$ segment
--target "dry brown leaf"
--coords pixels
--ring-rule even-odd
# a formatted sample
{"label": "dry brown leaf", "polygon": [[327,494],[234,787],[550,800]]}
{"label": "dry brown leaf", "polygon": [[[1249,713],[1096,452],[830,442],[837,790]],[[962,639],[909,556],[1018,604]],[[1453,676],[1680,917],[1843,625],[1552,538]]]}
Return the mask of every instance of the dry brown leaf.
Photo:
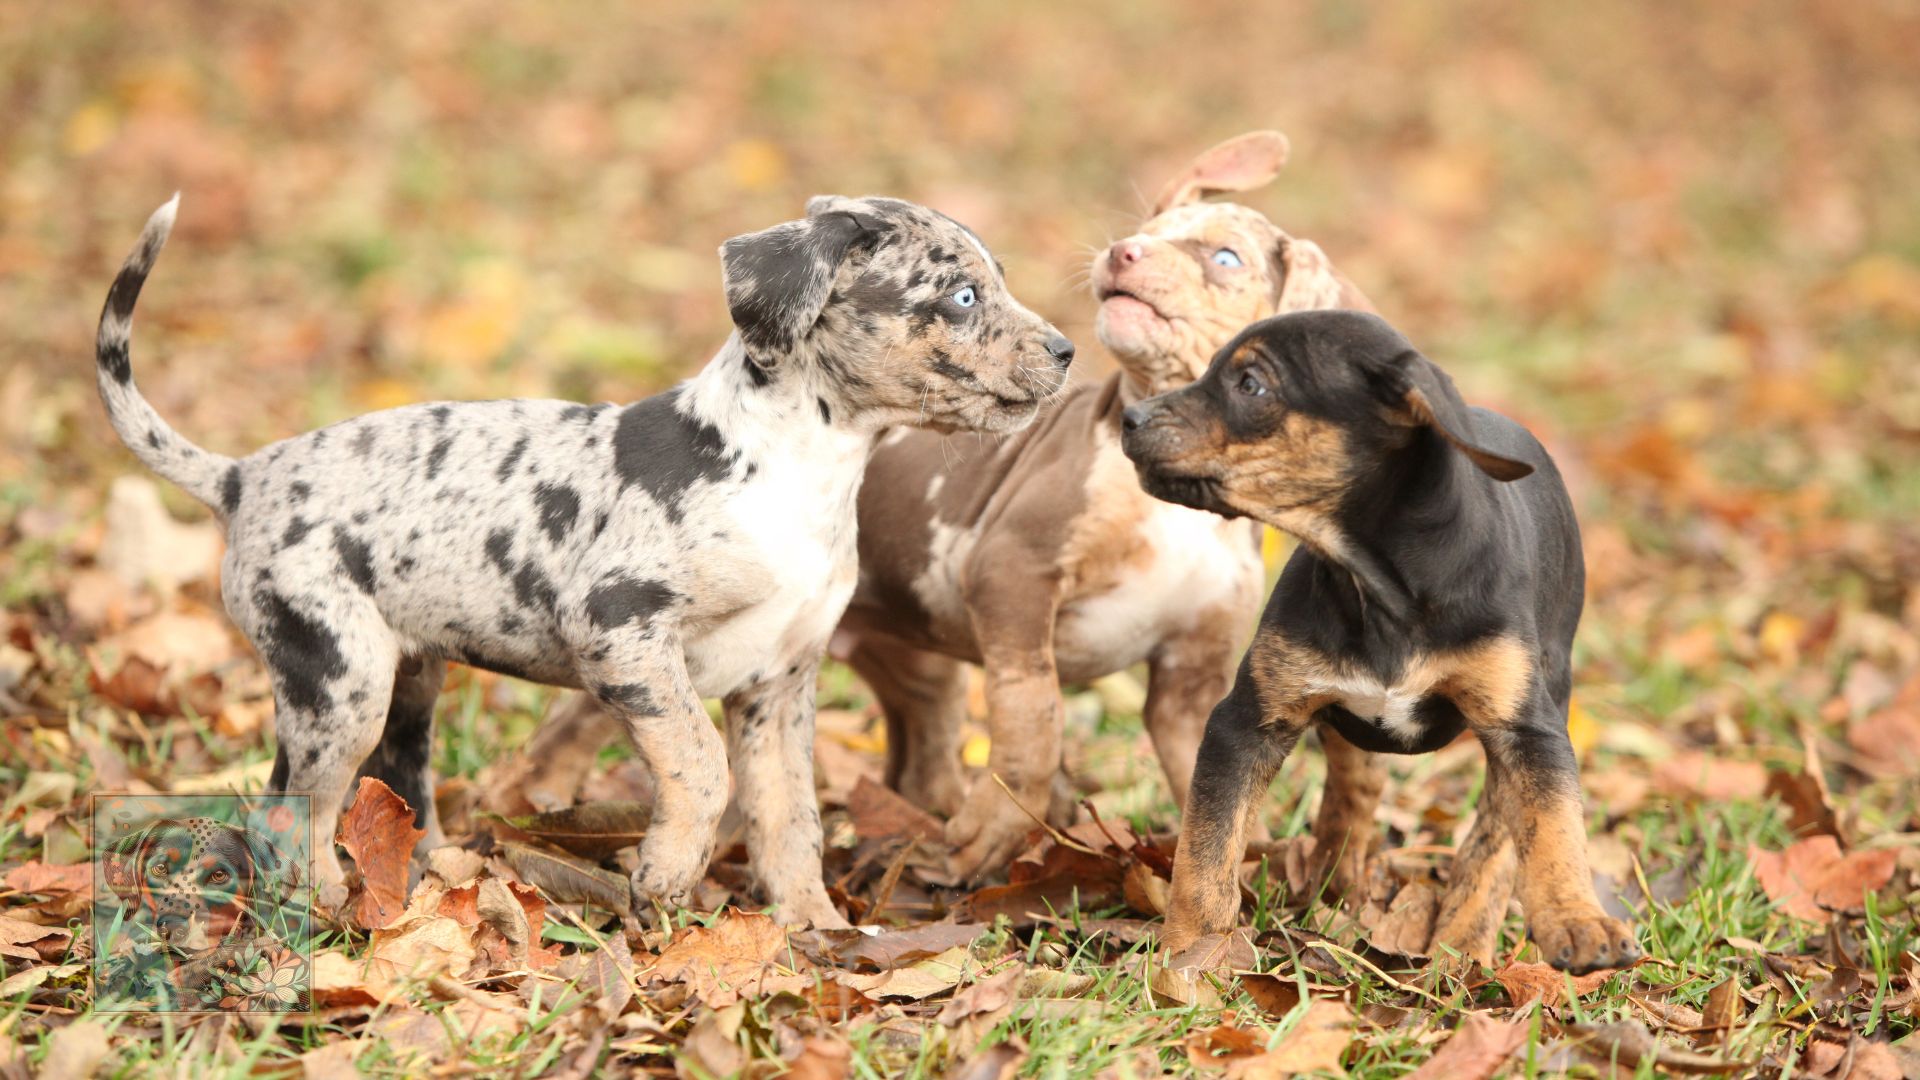
{"label": "dry brown leaf", "polygon": [[944,828],[938,820],[897,793],[863,776],[854,787],[848,799],[848,811],[857,834],[863,841],[899,836],[923,840],[938,841],[944,838]]}
{"label": "dry brown leaf", "polygon": [[6,874],[5,883],[8,888],[19,892],[54,896],[72,894],[92,895],[93,869],[91,864],[50,865],[35,860],[16,868]]}
{"label": "dry brown leaf", "polygon": [[380,929],[392,925],[406,910],[409,866],[414,846],[425,833],[414,826],[414,812],[401,797],[376,777],[361,777],[355,800],[340,820],[339,841],[353,858],[363,884],[350,913],[354,922],[365,929]]}
{"label": "dry brown leaf", "polygon": [[1708,802],[1719,802],[1759,799],[1766,788],[1767,769],[1757,762],[1728,759],[1714,752],[1697,750],[1684,750],[1656,764],[1653,771],[1655,789],[1670,795],[1686,797]]}
{"label": "dry brown leaf", "polygon": [[1238,972],[1235,977],[1240,986],[1269,1018],[1280,1019],[1291,1013],[1303,1000],[1298,983],[1271,973],[1247,972]]}
{"label": "dry brown leaf", "polygon": [[981,1051],[973,1057],[957,1066],[947,1074],[948,1080],[1009,1080],[1017,1074],[1027,1057],[1026,1043],[1017,1036]]}
{"label": "dry brown leaf", "polygon": [[1885,887],[1891,880],[1898,854],[1891,849],[1857,851],[1843,855],[1834,836],[1818,835],[1794,843],[1782,852],[1770,852],[1753,845],[1748,854],[1765,893],[1786,913],[1806,921],[1825,922],[1832,913],[1853,914],[1863,910],[1866,894]]}
{"label": "dry brown leaf", "polygon": [[956,946],[934,956],[923,959],[905,967],[898,967],[872,975],[842,974],[837,978],[839,982],[874,998],[921,1000],[954,988],[970,974],[979,971],[980,965],[964,946]]}
{"label": "dry brown leaf", "polygon": [[1731,975],[1710,989],[1702,1010],[1701,1026],[1719,1032],[1738,1026],[1744,1012],[1744,1006],[1738,978]]}
{"label": "dry brown leaf", "polygon": [[1137,912],[1150,916],[1165,916],[1170,902],[1170,883],[1153,872],[1145,863],[1136,861],[1127,866],[1123,879],[1123,895],[1129,908]]}
{"label": "dry brown leaf", "polygon": [[1796,836],[1829,835],[1837,838],[1841,836],[1838,820],[1825,784],[1817,774],[1774,770],[1769,773],[1764,794],[1779,798],[1789,812],[1788,828]]}
{"label": "dry brown leaf", "polygon": [[1605,1024],[1568,1024],[1561,1031],[1572,1039],[1575,1052],[1595,1062],[1617,1063],[1631,1069],[1646,1061],[1656,1073],[1662,1071],[1706,1075],[1730,1074],[1744,1071],[1751,1066],[1750,1062],[1720,1059],[1667,1045],[1658,1040],[1640,1023],[1623,1021]]}
{"label": "dry brown leaf", "polygon": [[1341,1063],[1353,1040],[1357,1019],[1343,1002],[1315,999],[1272,1049],[1264,1049],[1266,1038],[1264,1031],[1242,1029],[1229,1023],[1189,1036],[1186,1046],[1190,1063],[1201,1069],[1224,1069],[1229,1080],[1279,1080],[1304,1072],[1341,1069]]}
{"label": "dry brown leaf", "polygon": [[1848,743],[1857,753],[1853,763],[1870,774],[1882,778],[1910,777],[1920,771],[1920,676],[1916,676],[1903,687],[1893,702],[1850,723],[1847,730]]}
{"label": "dry brown leaf", "polygon": [[1008,1006],[1016,999],[1019,988],[1028,971],[1024,963],[1014,962],[992,975],[974,983],[958,993],[942,1007],[935,1019],[943,1025],[954,1026],[970,1018],[996,1012]]}
{"label": "dry brown leaf", "polygon": [[789,1080],[844,1080],[851,1068],[851,1047],[843,1038],[815,1036],[805,1039],[801,1044],[799,1054],[788,1062],[789,1068],[785,1076]]}
{"label": "dry brown leaf", "polygon": [[631,908],[631,884],[626,876],[594,865],[567,853],[541,846],[509,841],[500,845],[502,855],[515,874],[561,903],[587,903],[608,911],[623,913]]}
{"label": "dry brown leaf", "polygon": [[114,1050],[108,1027],[94,1018],[80,1018],[54,1031],[48,1039],[48,1050],[40,1066],[41,1077],[79,1080],[91,1076]]}
{"label": "dry brown leaf", "polygon": [[1530,1023],[1525,1016],[1505,1021],[1484,1010],[1466,1013],[1452,1036],[1423,1064],[1402,1080],[1488,1080],[1527,1041]]}
{"label": "dry brown leaf", "polygon": [[870,936],[861,935],[851,942],[833,949],[834,956],[841,962],[856,969],[864,965],[884,970],[940,953],[956,946],[966,946],[991,928],[988,924],[941,922],[920,925]]}
{"label": "dry brown leaf", "polygon": [[1427,956],[1434,922],[1438,914],[1442,893],[1437,883],[1422,878],[1406,883],[1395,895],[1386,911],[1376,916],[1368,928],[1367,940],[1375,949],[1394,955],[1419,958]]}
{"label": "dry brown leaf", "polygon": [[531,838],[592,861],[605,859],[636,845],[643,839],[651,816],[651,806],[636,802],[600,802],[582,804],[555,811],[510,817],[484,812],[477,816],[504,824],[511,832],[509,839]]}
{"label": "dry brown leaf", "polygon": [[0,956],[9,956],[30,962],[57,961],[72,940],[72,932],[64,926],[44,926],[0,913]]}
{"label": "dry brown leaf", "polygon": [[378,989],[409,979],[428,979],[438,975],[459,979],[471,966],[477,954],[472,931],[455,920],[441,915],[411,920],[398,926],[375,930],[366,960],[366,971],[370,985]]}
{"label": "dry brown leaf", "polygon": [[1220,1071],[1236,1061],[1252,1057],[1262,1052],[1266,1037],[1263,1031],[1238,1027],[1230,1021],[1192,1033],[1184,1040],[1189,1063],[1199,1069]]}
{"label": "dry brown leaf", "polygon": [[799,960],[789,947],[785,930],[765,914],[736,912],[725,915],[711,927],[696,927],[677,933],[646,975],[651,985],[681,982],[707,1006],[720,1009],[745,997],[797,987],[794,968],[786,966]]}
{"label": "dry brown leaf", "polygon": [[1565,1000],[1569,978],[1574,997],[1583,997],[1599,989],[1621,969],[1606,969],[1572,977],[1546,963],[1510,963],[1496,972],[1495,977],[1508,994],[1512,1007],[1518,1009],[1539,1000],[1557,1004]]}

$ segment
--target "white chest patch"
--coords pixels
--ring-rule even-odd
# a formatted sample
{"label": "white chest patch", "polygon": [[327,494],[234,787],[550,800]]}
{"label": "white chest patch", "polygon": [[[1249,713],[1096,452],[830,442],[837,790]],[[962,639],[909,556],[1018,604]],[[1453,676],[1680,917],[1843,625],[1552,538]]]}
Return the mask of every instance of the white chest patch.
{"label": "white chest patch", "polygon": [[734,601],[685,646],[689,673],[702,697],[723,697],[759,677],[771,676],[797,661],[822,652],[851,595],[857,571],[856,523],[852,504],[860,473],[839,469],[804,468],[775,460],[763,464],[754,477],[728,501],[725,511],[723,558],[705,560],[715,581],[702,580],[710,596],[731,596]]}
{"label": "white chest patch", "polygon": [[1369,675],[1336,676],[1310,689],[1334,697],[1337,703],[1358,718],[1374,723],[1398,741],[1410,745],[1418,741],[1424,731],[1414,714],[1419,703],[1431,694],[1435,679],[1430,671],[1417,667],[1398,684],[1388,685]]}
{"label": "white chest patch", "polygon": [[1144,565],[1109,590],[1069,600],[1056,619],[1056,658],[1063,677],[1074,682],[1095,678],[1142,661],[1173,631],[1229,611],[1245,611],[1250,622],[1261,579],[1261,565],[1246,522],[1232,522],[1210,513],[1156,501],[1141,527],[1140,542],[1145,553]]}

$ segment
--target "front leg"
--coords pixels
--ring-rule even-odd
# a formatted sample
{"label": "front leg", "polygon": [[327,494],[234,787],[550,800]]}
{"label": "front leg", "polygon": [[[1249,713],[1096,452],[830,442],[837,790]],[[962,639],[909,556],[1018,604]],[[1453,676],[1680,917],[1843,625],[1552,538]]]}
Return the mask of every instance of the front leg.
{"label": "front leg", "polygon": [[[990,580],[969,590],[967,601],[976,641],[980,643],[986,679],[987,723],[991,740],[988,778],[974,784],[963,807],[949,822],[945,839],[956,850],[951,869],[966,880],[1001,868],[1017,854],[1036,817],[1047,816],[1053,779],[1062,766],[1063,711],[1052,641],[1057,598],[1051,584],[986,568],[981,577]],[[1012,799],[991,780],[994,775],[1005,783]]]}
{"label": "front leg", "polygon": [[1517,888],[1532,939],[1552,966],[1577,974],[1630,964],[1642,956],[1630,926],[1603,913],[1594,889],[1587,854],[1587,840],[1575,753],[1566,732],[1566,711],[1538,694],[1513,723],[1482,728],[1479,733],[1486,750],[1493,798],[1490,810],[1503,818],[1512,834],[1520,867]]}
{"label": "front leg", "polygon": [[1220,632],[1231,628],[1231,621],[1223,617],[1202,619],[1203,629],[1162,643],[1148,660],[1148,689],[1143,718],[1176,806],[1184,808],[1188,800],[1196,760],[1211,710],[1226,696],[1232,685],[1237,650],[1231,633]]}
{"label": "front leg", "polygon": [[815,658],[796,664],[775,677],[746,687],[725,699],[728,751],[737,784],[738,803],[746,819],[749,860],[777,920],[784,925],[810,925],[817,928],[844,928],[849,925],[828,898],[822,876],[823,834],[813,779],[816,680],[819,661]]}
{"label": "front leg", "polygon": [[582,680],[591,692],[625,727],[654,784],[654,803],[650,826],[639,848],[639,865],[632,875],[634,911],[645,916],[653,905],[686,906],[706,869],[716,843],[718,822],[726,806],[729,782],[725,746],[693,686],[677,636],[663,631],[649,637],[630,627],[613,629],[583,644],[578,653],[600,659],[581,664]]}
{"label": "front leg", "polygon": [[1315,888],[1325,881],[1330,898],[1359,898],[1363,892],[1367,863],[1376,840],[1375,816],[1387,779],[1387,770],[1380,756],[1354,746],[1329,724],[1321,723],[1317,729],[1326,759],[1327,777],[1314,827],[1313,878]]}
{"label": "front leg", "polygon": [[1269,784],[1300,735],[1301,727],[1290,723],[1268,723],[1249,667],[1244,664],[1230,694],[1213,709],[1198,753],[1173,869],[1170,905],[1161,942],[1169,952],[1180,952],[1206,934],[1225,933],[1237,924],[1240,907],[1238,868]]}

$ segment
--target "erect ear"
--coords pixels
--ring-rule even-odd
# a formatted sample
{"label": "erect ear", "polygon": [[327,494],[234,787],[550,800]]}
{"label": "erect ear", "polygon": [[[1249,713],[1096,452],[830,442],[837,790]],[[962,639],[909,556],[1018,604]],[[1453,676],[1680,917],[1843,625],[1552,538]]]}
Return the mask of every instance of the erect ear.
{"label": "erect ear", "polygon": [[1281,234],[1276,259],[1284,276],[1276,306],[1276,315],[1303,311],[1346,308],[1343,285],[1325,253],[1316,243]]}
{"label": "erect ear", "polygon": [[772,366],[811,330],[824,308],[836,274],[853,251],[869,248],[884,226],[873,216],[849,211],[828,211],[727,240],[721,247],[724,284],[730,315],[754,361],[764,367]]}
{"label": "erect ear", "polygon": [[1496,480],[1513,482],[1534,472],[1534,465],[1490,451],[1477,440],[1470,412],[1446,373],[1417,351],[1409,350],[1393,360],[1390,366],[1394,373],[1388,384],[1397,396],[1391,405],[1406,425],[1430,427],[1443,439],[1464,454],[1479,469]]}
{"label": "erect ear", "polygon": [[1288,157],[1289,147],[1286,137],[1278,131],[1265,130],[1247,133],[1227,140],[1202,153],[1180,174],[1163,188],[1153,207],[1155,216],[1177,206],[1195,202],[1214,193],[1251,190],[1269,183],[1278,173]]}

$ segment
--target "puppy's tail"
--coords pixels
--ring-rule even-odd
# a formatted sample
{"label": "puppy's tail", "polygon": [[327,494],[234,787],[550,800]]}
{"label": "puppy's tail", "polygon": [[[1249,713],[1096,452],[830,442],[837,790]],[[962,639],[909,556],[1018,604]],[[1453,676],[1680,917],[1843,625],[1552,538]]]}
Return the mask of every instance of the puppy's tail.
{"label": "puppy's tail", "polygon": [[169,426],[139,392],[132,379],[130,352],[131,316],[143,285],[175,222],[179,193],[151,215],[138,244],[123,265],[108,294],[98,326],[96,349],[98,388],[110,421],[122,442],[151,470],[170,480],[202,502],[229,517],[239,502],[241,479],[237,462],[194,445]]}

